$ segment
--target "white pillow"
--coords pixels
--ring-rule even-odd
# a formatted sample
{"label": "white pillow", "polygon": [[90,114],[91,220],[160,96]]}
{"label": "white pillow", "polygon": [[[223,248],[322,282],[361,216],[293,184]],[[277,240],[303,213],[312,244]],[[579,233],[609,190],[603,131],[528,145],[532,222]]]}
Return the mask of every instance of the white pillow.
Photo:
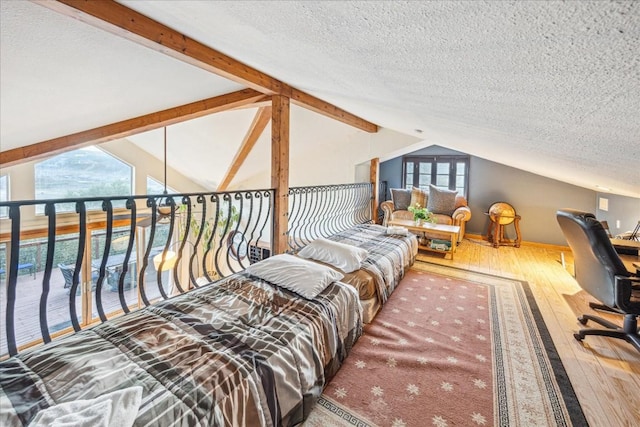
{"label": "white pillow", "polygon": [[332,282],[341,280],[344,275],[328,267],[324,266],[287,254],[280,254],[268,258],[257,263],[251,265],[244,270],[248,274],[258,277],[271,283],[285,288],[294,292],[307,299],[313,299],[327,287]]}
{"label": "white pillow", "polygon": [[342,243],[331,241],[323,238],[319,238],[311,242],[298,253],[300,257],[313,259],[319,261],[332,265],[346,273],[350,273],[361,268],[361,262],[365,260],[369,254],[367,250],[362,248]]}

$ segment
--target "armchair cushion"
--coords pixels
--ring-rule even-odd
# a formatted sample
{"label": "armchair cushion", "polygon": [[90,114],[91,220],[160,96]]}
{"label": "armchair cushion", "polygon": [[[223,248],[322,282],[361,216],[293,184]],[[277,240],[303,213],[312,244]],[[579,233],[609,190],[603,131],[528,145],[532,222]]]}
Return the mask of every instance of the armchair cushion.
{"label": "armchair cushion", "polygon": [[430,196],[428,199],[427,209],[434,214],[441,214],[451,216],[456,208],[456,201],[457,191],[453,191],[442,189],[432,185],[431,184],[429,192]]}
{"label": "armchair cushion", "polygon": [[411,200],[411,191],[407,189],[397,188],[399,189],[390,189],[393,203],[394,210],[406,210],[410,206]]}

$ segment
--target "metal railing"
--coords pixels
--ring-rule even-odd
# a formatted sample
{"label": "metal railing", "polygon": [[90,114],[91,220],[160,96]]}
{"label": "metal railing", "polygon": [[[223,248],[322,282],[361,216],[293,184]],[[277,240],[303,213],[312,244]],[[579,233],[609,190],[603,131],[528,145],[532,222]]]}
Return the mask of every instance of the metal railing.
{"label": "metal railing", "polygon": [[369,183],[348,184],[319,186],[293,187],[289,189],[289,219],[288,244],[292,251],[298,250],[304,246],[310,241],[320,237],[327,237],[347,229],[357,224],[368,223],[372,221],[371,217],[373,193],[373,186]]}
{"label": "metal railing", "polygon": [[[18,353],[18,345],[27,344],[16,339],[16,301],[20,299],[22,307],[29,296],[18,292],[18,276],[22,249],[36,241],[46,246],[46,257],[42,271],[41,291],[34,309],[38,314],[41,340],[46,343],[52,340],[50,306],[52,297],[60,298],[62,288],[52,288],[52,272],[59,267],[68,277],[67,289],[68,323],[74,332],[97,321],[103,322],[115,312],[125,313],[232,274],[272,253],[273,210],[274,190],[268,190],[115,197],[0,202],[0,208],[7,207],[9,217],[3,221],[2,233],[6,256],[4,268],[5,278],[1,288],[6,334],[6,351],[11,355]],[[44,205],[44,215],[22,222],[23,210]],[[61,254],[56,247],[64,235],[67,240],[77,239],[75,247]],[[117,292],[117,304],[105,307],[105,298],[113,296],[104,291]],[[71,203],[75,208],[75,213],[59,213],[57,209]],[[101,211],[95,212],[86,207],[101,203]],[[124,203],[124,208],[113,207]]]}
{"label": "metal railing", "polygon": [[[212,193],[199,193],[0,202],[0,209],[8,208],[9,217],[1,221],[0,244],[5,248],[0,253],[0,269],[4,270],[4,279],[0,279],[0,315],[5,319],[0,324],[0,354],[14,355],[23,348],[43,342],[47,343],[59,335],[74,332],[117,315],[127,313],[237,272],[273,253],[273,233],[274,189]],[[294,187],[289,190],[289,214],[288,243],[293,252],[317,237],[326,237],[359,224],[371,222],[373,188],[369,183],[321,186]],[[35,261],[38,280],[19,275],[22,251]],[[16,328],[33,323],[31,335],[18,336]],[[53,272],[58,269],[63,274],[54,276]],[[34,215],[43,209],[44,215]]]}

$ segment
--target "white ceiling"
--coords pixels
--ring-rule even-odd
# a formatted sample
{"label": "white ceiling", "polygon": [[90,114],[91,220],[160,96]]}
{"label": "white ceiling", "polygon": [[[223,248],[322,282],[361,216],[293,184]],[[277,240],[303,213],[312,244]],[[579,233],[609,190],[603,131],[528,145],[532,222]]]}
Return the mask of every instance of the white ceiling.
{"label": "white ceiling", "polygon": [[[425,145],[436,144],[596,190],[595,185],[611,188],[614,193],[640,197],[640,5],[636,2],[518,2],[444,1],[440,2],[274,1],[123,1],[127,6],[267,74],[384,127],[423,138]],[[31,3],[1,1],[0,142],[2,151],[239,89],[238,85]],[[197,182],[214,184],[221,178],[253,116],[252,109],[220,114],[226,119],[203,118],[182,126],[181,153],[193,152],[186,145],[209,155],[208,162],[187,169]],[[324,128],[346,133],[356,131],[317,116]],[[129,139],[159,156],[140,136]],[[180,153],[170,146],[170,158],[177,159]]]}

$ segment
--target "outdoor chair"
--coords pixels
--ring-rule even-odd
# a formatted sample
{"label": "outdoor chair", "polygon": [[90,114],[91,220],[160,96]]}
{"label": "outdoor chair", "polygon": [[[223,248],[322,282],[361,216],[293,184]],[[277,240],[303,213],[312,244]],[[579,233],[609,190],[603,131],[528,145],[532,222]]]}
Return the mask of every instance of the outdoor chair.
{"label": "outdoor chair", "polygon": [[[58,268],[59,268],[62,274],[65,281],[64,288],[66,289],[70,289],[72,285],[73,281],[73,276],[75,269],[74,267],[63,264],[58,264]],[[95,282],[97,280],[98,276],[97,272],[92,272],[92,282]],[[81,289],[79,285],[75,295],[80,295]],[[92,289],[95,289],[95,283],[92,285]]]}
{"label": "outdoor chair", "polygon": [[597,335],[623,339],[630,343],[640,352],[640,337],[637,320],[640,315],[640,277],[634,276],[625,267],[612,245],[602,225],[593,214],[569,209],[557,210],[557,219],[561,229],[574,255],[574,274],[579,286],[603,304],[589,303],[591,308],[620,314],[624,316],[623,327],[597,316],[585,314],[577,319],[583,326],[590,320],[603,326],[607,329],[590,328],[581,330],[573,336],[580,342],[588,335]]}

